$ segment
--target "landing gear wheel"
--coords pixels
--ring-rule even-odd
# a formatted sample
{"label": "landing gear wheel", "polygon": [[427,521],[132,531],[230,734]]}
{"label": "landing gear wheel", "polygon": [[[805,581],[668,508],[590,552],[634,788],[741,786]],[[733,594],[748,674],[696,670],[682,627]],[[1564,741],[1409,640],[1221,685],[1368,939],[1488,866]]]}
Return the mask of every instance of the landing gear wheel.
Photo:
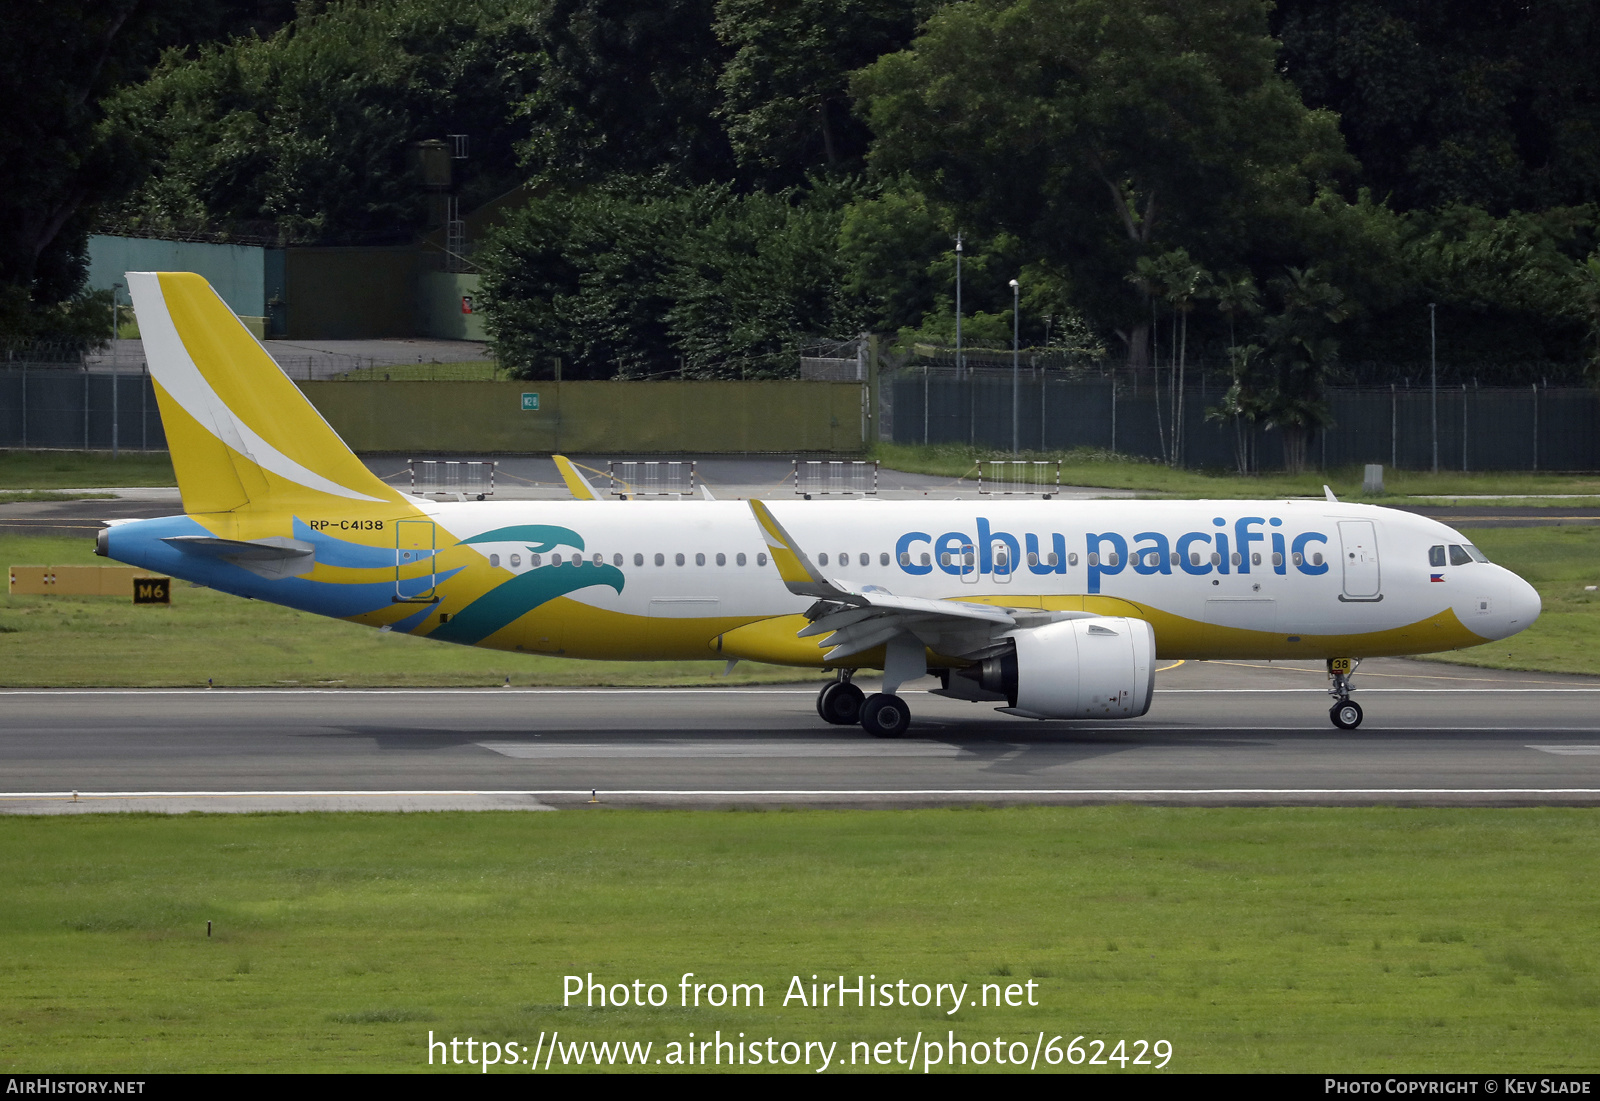
{"label": "landing gear wheel", "polygon": [[1334,704],[1329,713],[1330,719],[1336,727],[1346,730],[1353,730],[1360,726],[1363,719],[1363,712],[1360,705],[1350,700],[1344,700]]}
{"label": "landing gear wheel", "polygon": [[892,694],[876,693],[866,698],[860,710],[860,722],[865,731],[876,737],[893,738],[902,736],[909,727],[910,717],[909,709],[900,698]]}
{"label": "landing gear wheel", "polygon": [[824,686],[817,697],[817,710],[820,717],[834,725],[855,725],[859,723],[864,697],[864,692],[851,683],[835,681]]}

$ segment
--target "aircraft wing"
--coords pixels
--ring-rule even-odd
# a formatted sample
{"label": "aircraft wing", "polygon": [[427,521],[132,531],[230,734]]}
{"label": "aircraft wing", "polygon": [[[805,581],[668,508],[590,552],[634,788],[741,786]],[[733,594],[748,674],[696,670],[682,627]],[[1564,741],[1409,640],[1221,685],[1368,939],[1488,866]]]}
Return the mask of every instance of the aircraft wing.
{"label": "aircraft wing", "polygon": [[1014,629],[1069,618],[1093,617],[1089,612],[1045,612],[1035,609],[1017,609],[971,602],[898,596],[877,585],[857,585],[845,579],[827,579],[762,501],[751,500],[750,505],[784,583],[791,592],[818,598],[805,614],[811,622],[799,632],[799,637],[823,636],[818,644],[832,661],[875,648],[904,632],[937,652],[953,656],[978,658],[999,649],[1006,634]]}

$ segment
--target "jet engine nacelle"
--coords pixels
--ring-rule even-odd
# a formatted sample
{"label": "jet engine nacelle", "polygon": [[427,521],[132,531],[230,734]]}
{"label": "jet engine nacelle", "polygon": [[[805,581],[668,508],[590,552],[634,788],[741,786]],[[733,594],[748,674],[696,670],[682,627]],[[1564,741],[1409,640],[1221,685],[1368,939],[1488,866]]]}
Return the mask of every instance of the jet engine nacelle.
{"label": "jet engine nacelle", "polygon": [[1153,693],[1156,650],[1153,626],[1140,618],[1105,618],[1068,620],[1013,632],[1014,660],[996,664],[983,687],[999,673],[1016,712],[1038,718],[1125,718],[1142,716],[1149,710]]}

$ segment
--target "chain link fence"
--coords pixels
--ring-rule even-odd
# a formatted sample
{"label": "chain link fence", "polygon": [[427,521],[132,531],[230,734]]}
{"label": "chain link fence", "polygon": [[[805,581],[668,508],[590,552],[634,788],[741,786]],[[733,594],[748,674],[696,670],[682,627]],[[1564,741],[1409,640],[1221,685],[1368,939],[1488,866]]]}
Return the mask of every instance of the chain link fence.
{"label": "chain link fence", "polygon": [[[1277,469],[1283,465],[1282,433],[1259,424],[1237,423],[1215,412],[1224,394],[1216,385],[1193,386],[1179,396],[1169,389],[1132,385],[1123,377],[1051,377],[1048,372],[1023,370],[1014,381],[1010,370],[913,368],[886,374],[880,387],[893,416],[879,419],[885,438],[897,443],[955,444],[991,450],[1049,451],[1089,448],[1177,463],[1189,467]],[[1330,424],[1309,436],[1307,464],[1324,468],[1370,463],[1417,470],[1440,469],[1463,470],[1590,471],[1600,469],[1600,393],[1580,386],[1477,386],[1460,384],[1438,387],[1335,387],[1326,391]],[[1173,406],[1177,405],[1179,430],[1174,434]]]}

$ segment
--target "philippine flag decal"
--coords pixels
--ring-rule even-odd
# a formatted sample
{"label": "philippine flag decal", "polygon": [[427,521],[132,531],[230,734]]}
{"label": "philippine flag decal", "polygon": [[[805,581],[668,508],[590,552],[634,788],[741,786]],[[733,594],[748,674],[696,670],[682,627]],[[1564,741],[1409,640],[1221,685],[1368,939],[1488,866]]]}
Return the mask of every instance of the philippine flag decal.
{"label": "philippine flag decal", "polygon": [[1435,583],[1440,583],[1444,581],[1444,576],[1440,573],[1430,573],[1430,582]]}

